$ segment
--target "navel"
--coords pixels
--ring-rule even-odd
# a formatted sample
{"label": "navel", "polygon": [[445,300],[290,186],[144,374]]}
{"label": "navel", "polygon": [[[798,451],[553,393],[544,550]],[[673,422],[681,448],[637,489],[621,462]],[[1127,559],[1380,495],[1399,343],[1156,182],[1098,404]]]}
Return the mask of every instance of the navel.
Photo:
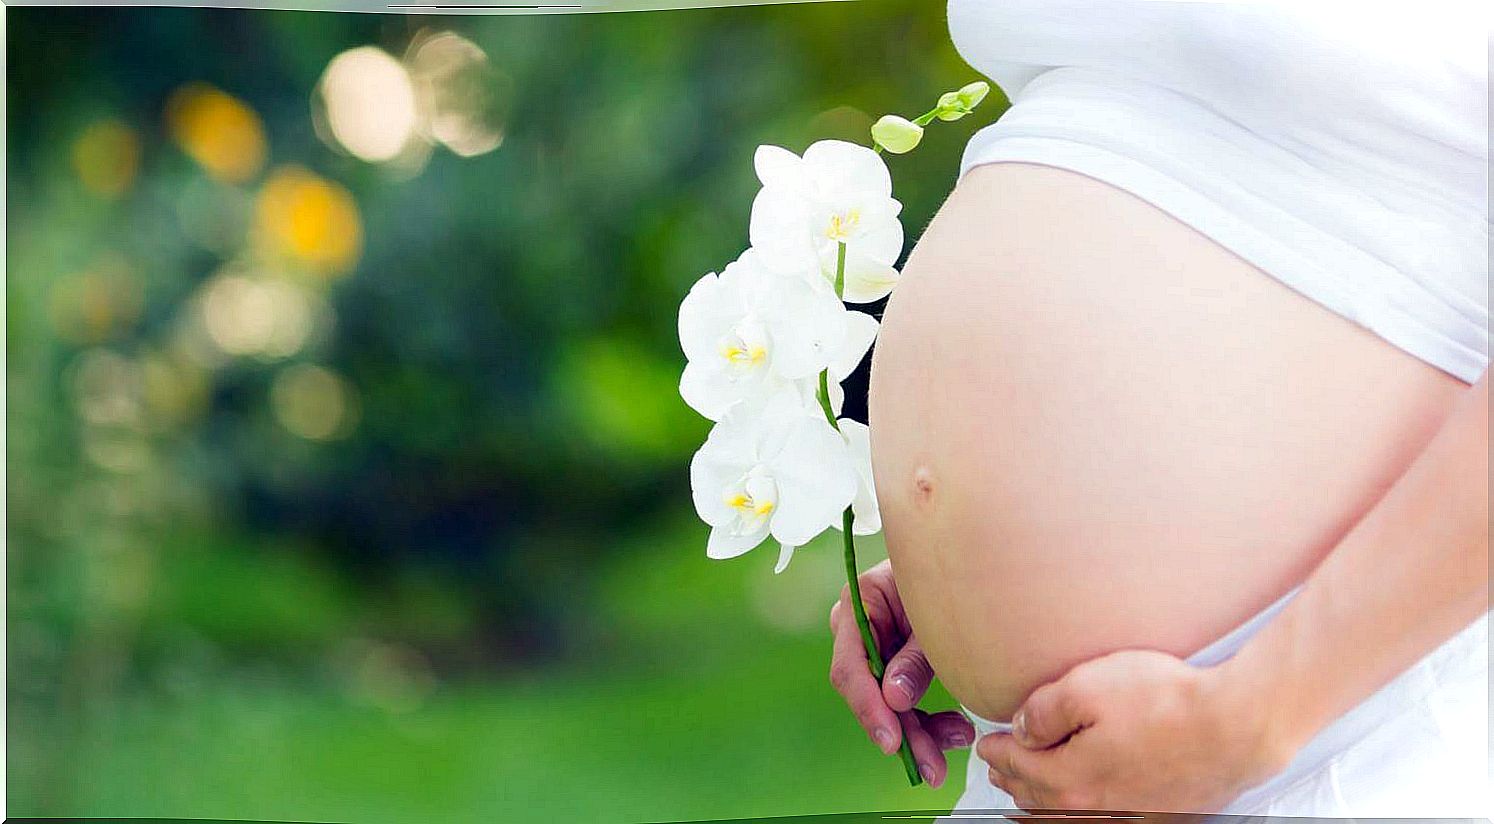
{"label": "navel", "polygon": [[935,486],[933,471],[927,466],[920,465],[914,470],[913,477],[915,500],[921,505],[928,505],[932,500]]}

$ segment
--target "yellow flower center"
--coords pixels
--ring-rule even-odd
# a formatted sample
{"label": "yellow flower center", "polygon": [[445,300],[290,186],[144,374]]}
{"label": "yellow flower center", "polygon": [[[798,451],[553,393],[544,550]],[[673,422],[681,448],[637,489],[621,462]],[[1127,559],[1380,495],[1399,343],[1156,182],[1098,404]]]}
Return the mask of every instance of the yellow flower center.
{"label": "yellow flower center", "polygon": [[830,239],[837,242],[843,242],[849,239],[858,228],[860,215],[858,209],[852,209],[843,214],[839,213],[831,215],[825,234]]}
{"label": "yellow flower center", "polygon": [[728,507],[735,511],[736,521],[733,530],[739,534],[748,534],[760,528],[776,508],[777,491],[774,483],[761,467],[755,467],[743,480],[740,485],[727,490],[724,494],[723,498]]}
{"label": "yellow flower center", "polygon": [[759,365],[765,358],[767,354],[766,347],[760,344],[748,345],[744,344],[729,344],[722,347],[721,352],[722,356],[734,366],[747,367]]}

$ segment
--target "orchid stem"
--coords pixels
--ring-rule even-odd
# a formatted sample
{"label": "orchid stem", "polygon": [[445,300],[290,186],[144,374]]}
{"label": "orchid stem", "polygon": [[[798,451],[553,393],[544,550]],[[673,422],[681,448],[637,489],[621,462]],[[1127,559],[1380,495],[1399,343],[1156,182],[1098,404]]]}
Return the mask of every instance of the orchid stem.
{"label": "orchid stem", "polygon": [[[885,671],[885,667],[875,641],[860,593],[858,564],[856,560],[852,530],[853,524],[853,511],[848,507],[842,516],[844,556],[850,599],[866,652],[871,672],[880,686]],[[913,755],[908,735],[904,729],[899,752],[910,786],[919,786],[923,780]]]}
{"label": "orchid stem", "polygon": [[[848,506],[842,514],[842,528],[845,566],[850,600],[866,653],[870,670],[880,686],[886,670],[862,600],[859,584],[859,571],[855,553],[853,531],[854,511]],[[908,734],[903,730],[899,752],[910,786],[919,786],[923,781],[912,752]],[[818,399],[828,422],[839,432],[840,428],[831,403],[828,390],[828,369],[819,373]],[[838,298],[843,295],[846,257],[846,245],[842,242],[838,244],[835,289]]]}

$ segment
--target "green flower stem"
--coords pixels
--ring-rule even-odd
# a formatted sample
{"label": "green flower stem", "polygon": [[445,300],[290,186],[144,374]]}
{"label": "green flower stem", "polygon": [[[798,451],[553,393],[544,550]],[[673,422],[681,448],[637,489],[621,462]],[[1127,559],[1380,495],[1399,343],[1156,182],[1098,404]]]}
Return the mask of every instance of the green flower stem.
{"label": "green flower stem", "polygon": [[[859,586],[859,573],[856,559],[852,532],[853,522],[853,510],[847,507],[842,517],[844,556],[850,599],[866,652],[871,671],[880,686],[886,668],[877,647],[861,597]],[[899,753],[910,786],[919,786],[923,781],[912,752],[909,737],[904,730]]]}
{"label": "green flower stem", "polygon": [[935,108],[916,118],[912,121],[915,125],[924,126],[934,121],[939,111],[938,107]]}
{"label": "green flower stem", "polygon": [[[869,622],[859,587],[859,571],[855,553],[853,531],[854,513],[849,506],[842,514],[842,527],[844,558],[850,600],[872,674],[880,686],[885,671],[885,667]],[[912,752],[908,735],[904,732],[899,754],[911,787],[920,785],[923,781]],[[841,431],[830,401],[828,389],[828,369],[819,374],[818,399],[827,420],[836,431]],[[835,290],[838,297],[843,295],[846,253],[846,246],[843,242],[838,244]]]}

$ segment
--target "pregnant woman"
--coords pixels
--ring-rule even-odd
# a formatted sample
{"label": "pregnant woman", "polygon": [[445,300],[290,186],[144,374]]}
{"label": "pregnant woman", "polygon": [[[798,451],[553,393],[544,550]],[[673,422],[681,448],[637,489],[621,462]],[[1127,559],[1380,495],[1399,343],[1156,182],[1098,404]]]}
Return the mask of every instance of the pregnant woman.
{"label": "pregnant woman", "polygon": [[[1146,810],[1328,816],[1488,816],[1488,16],[1482,4],[1294,5],[953,0],[949,27],[961,54],[1011,95],[1012,109],[969,142],[959,183],[914,250],[885,316],[872,367],[870,406],[874,466],[891,561],[864,574],[862,588],[890,667],[881,687],[870,677],[845,600],[831,612],[837,647],[830,675],[875,742],[890,754],[907,734],[929,783],[945,780],[943,749],[974,745],[961,808]],[[936,673],[967,712],[926,715],[910,711]]]}

